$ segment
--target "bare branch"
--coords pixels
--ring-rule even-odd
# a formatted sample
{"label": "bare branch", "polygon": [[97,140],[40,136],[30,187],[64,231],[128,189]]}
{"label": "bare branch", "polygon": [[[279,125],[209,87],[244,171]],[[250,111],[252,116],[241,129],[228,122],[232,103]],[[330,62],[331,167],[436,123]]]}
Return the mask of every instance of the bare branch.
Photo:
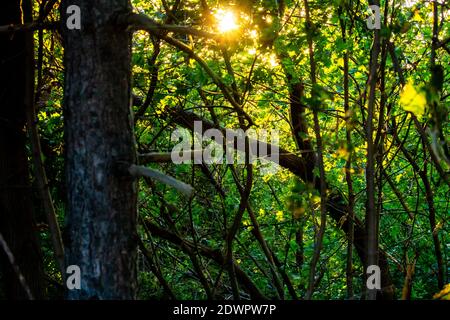
{"label": "bare branch", "polygon": [[218,35],[193,28],[188,26],[184,26],[169,24],[164,24],[160,23],[153,19],[143,14],[138,14],[134,13],[129,15],[126,20],[130,28],[137,30],[143,30],[153,34],[154,33],[160,33],[162,36],[165,32],[164,31],[172,32],[185,35],[192,35],[202,37],[209,39],[218,40]]}
{"label": "bare branch", "polygon": [[[168,163],[172,162],[171,153],[167,152],[166,153],[162,152],[150,152],[152,153],[141,154],[138,156],[142,164],[143,163]],[[198,157],[202,157],[203,153],[203,150],[184,150],[182,155],[179,155],[184,158],[186,157],[187,159],[186,155],[190,154],[189,158],[194,159]]]}
{"label": "bare branch", "polygon": [[57,29],[60,23],[58,22],[52,22],[50,23],[33,23],[19,24],[13,25],[15,24],[0,26],[0,33],[12,33],[26,31],[45,30],[43,29],[52,30]]}
{"label": "bare branch", "polygon": [[169,44],[184,52],[201,66],[221,91],[226,99],[233,107],[239,116],[244,117],[250,126],[254,124],[250,116],[243,110],[241,105],[236,101],[226,84],[221,79],[208,65],[204,60],[200,57],[188,46],[182,42],[176,39],[166,35],[163,31],[169,29],[181,31],[186,33],[206,36],[211,37],[212,34],[207,33],[187,27],[162,25],[156,22],[156,21],[145,15],[133,14],[129,14],[118,17],[118,24],[126,25],[133,29],[137,25],[141,26],[141,29],[146,31],[158,38],[163,40]]}
{"label": "bare branch", "polygon": [[128,170],[131,175],[137,177],[147,177],[158,181],[162,183],[172,187],[189,197],[190,199],[193,195],[194,190],[193,187],[172,177],[165,174],[157,170],[149,168],[143,166],[131,165]]}

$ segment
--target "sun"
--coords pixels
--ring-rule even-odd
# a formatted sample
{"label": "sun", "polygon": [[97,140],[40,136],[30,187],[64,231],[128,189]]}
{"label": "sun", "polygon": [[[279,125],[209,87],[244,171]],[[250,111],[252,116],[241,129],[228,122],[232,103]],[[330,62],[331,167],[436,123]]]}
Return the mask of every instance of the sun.
{"label": "sun", "polygon": [[220,32],[225,33],[235,30],[239,28],[235,15],[232,11],[220,9],[216,11],[215,17],[217,21],[217,27]]}

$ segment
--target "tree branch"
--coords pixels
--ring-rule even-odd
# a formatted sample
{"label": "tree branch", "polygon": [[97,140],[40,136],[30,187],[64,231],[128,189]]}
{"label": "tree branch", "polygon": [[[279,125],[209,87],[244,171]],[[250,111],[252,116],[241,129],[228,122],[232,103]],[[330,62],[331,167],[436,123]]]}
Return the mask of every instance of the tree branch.
{"label": "tree branch", "polygon": [[[179,247],[188,254],[189,248],[193,248],[194,244],[190,241],[182,238],[178,235],[172,232],[166,230],[147,220],[145,224],[151,233],[153,235],[166,240]],[[236,275],[238,279],[248,291],[252,299],[261,300],[268,300],[255,285],[245,272],[234,262],[234,267]],[[218,249],[213,249],[208,247],[204,245],[198,245],[198,253],[214,261],[220,265],[226,265],[226,259]]]}
{"label": "tree branch", "polygon": [[193,196],[194,191],[193,187],[172,177],[165,174],[157,170],[149,168],[143,166],[131,165],[128,170],[131,175],[135,177],[147,177],[158,181],[166,185],[170,186],[174,188],[185,195],[190,198]]}
{"label": "tree branch", "polygon": [[197,55],[194,51],[181,41],[166,35],[163,31],[168,30],[186,34],[191,34],[199,36],[205,36],[214,39],[213,34],[190,28],[190,27],[167,25],[163,25],[156,22],[156,21],[145,15],[132,13],[134,14],[121,15],[118,19],[118,24],[126,25],[133,29],[137,30],[141,29],[146,31],[158,38],[163,40],[169,44],[184,52],[198,63],[205,71],[219,88],[225,97],[233,107],[239,116],[243,116],[247,121],[249,126],[254,125],[253,121],[247,113],[243,110],[241,105],[235,100],[229,89],[216,73],[212,70],[204,60]]}
{"label": "tree branch", "polygon": [[18,24],[14,25],[14,24],[0,26],[0,33],[11,33],[28,31],[43,30],[54,30],[58,28],[60,24],[60,22],[56,21],[57,22],[43,23],[38,23],[34,22],[32,23]]}

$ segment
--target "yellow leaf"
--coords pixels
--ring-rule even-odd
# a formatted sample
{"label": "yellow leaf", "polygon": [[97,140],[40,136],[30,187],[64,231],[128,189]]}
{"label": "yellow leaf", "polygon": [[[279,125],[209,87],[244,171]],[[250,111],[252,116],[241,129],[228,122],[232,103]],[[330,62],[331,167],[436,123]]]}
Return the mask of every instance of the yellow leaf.
{"label": "yellow leaf", "polygon": [[306,211],[305,208],[301,207],[297,208],[295,208],[293,212],[294,217],[295,219],[299,219],[305,212]]}
{"label": "yellow leaf", "polygon": [[342,146],[337,150],[337,152],[341,158],[347,159],[350,154],[347,148]]}
{"label": "yellow leaf", "polygon": [[407,111],[411,112],[419,118],[425,113],[426,102],[426,98],[424,94],[417,91],[413,85],[413,84],[410,80],[404,87],[400,95],[400,104],[406,112]]}
{"label": "yellow leaf", "polygon": [[423,22],[424,20],[421,16],[419,10],[415,10],[413,17],[413,21],[419,22]]}
{"label": "yellow leaf", "polygon": [[319,196],[315,195],[313,196],[312,196],[311,200],[314,205],[319,204],[320,204],[321,200],[321,198]]}
{"label": "yellow leaf", "polygon": [[280,222],[284,221],[284,215],[283,211],[277,211],[276,214],[276,219],[279,223]]}
{"label": "yellow leaf", "polygon": [[442,291],[436,294],[435,294],[433,298],[436,299],[446,300],[450,300],[450,284],[446,284],[448,285],[445,285]]}

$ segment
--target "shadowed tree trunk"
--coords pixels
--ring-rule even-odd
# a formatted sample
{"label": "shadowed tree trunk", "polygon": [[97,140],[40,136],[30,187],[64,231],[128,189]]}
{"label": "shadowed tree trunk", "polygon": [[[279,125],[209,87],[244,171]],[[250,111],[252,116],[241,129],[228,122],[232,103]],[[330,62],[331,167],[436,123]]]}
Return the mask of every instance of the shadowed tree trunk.
{"label": "shadowed tree trunk", "polygon": [[[42,258],[37,235],[33,213],[32,194],[26,149],[26,113],[27,103],[33,102],[33,33],[18,32],[0,34],[0,180],[0,232],[4,237],[26,282],[35,298],[42,298],[44,293]],[[31,0],[3,0],[0,12],[0,25],[17,24],[31,21]],[[5,297],[11,299],[23,299],[28,298],[2,249],[0,247],[0,266]]]}
{"label": "shadowed tree trunk", "polygon": [[[66,243],[67,250],[66,259],[67,265],[79,265],[81,272],[81,290],[70,290],[67,296],[72,299],[134,299],[136,291],[136,265],[135,261],[137,248],[136,225],[136,186],[131,176],[120,170],[122,164],[135,164],[135,148],[130,107],[131,100],[130,79],[131,34],[124,27],[117,24],[116,19],[119,14],[129,12],[131,8],[127,0],[92,1],[88,0],[62,1],[62,22],[65,51],[65,93],[64,102],[66,157],[66,172],[68,196],[68,211]],[[81,29],[69,30],[66,26],[66,22],[69,17],[66,13],[69,5],[78,5],[81,10]]]}

